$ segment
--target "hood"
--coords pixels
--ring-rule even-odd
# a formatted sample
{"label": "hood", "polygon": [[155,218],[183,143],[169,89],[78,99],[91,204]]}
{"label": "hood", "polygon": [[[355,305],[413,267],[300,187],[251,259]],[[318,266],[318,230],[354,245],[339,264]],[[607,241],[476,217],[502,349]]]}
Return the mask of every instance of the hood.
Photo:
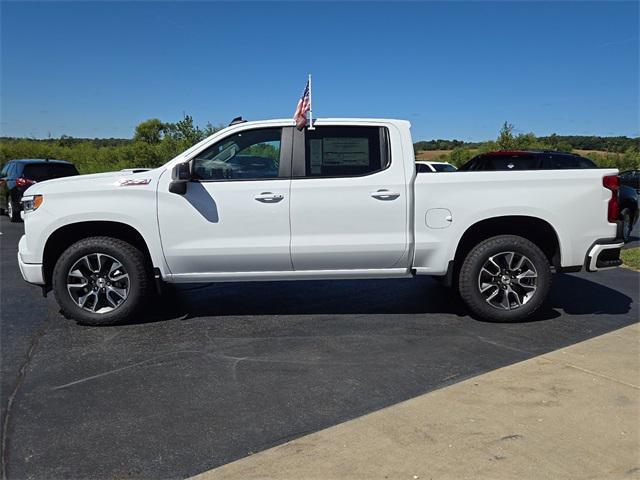
{"label": "hood", "polygon": [[121,171],[72,176],[48,180],[34,184],[25,191],[24,195],[44,194],[52,192],[55,193],[74,192],[86,190],[98,190],[117,189],[124,186],[130,186],[143,187],[153,185],[159,174],[159,169],[139,172]]}

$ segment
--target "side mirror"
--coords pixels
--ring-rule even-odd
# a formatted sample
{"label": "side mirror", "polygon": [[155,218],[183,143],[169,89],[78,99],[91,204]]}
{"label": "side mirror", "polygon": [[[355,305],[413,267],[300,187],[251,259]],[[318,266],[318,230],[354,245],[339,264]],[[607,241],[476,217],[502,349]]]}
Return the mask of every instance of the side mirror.
{"label": "side mirror", "polygon": [[183,195],[187,192],[187,184],[191,177],[190,162],[186,162],[184,163],[180,163],[174,166],[172,170],[172,180],[169,185],[169,192]]}

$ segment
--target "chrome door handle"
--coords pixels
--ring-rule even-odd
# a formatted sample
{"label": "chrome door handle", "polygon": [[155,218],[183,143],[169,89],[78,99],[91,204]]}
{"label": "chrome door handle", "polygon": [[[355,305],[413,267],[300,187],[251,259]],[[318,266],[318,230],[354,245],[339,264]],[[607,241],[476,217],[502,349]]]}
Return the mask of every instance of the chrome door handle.
{"label": "chrome door handle", "polygon": [[376,199],[381,200],[392,200],[397,199],[400,195],[400,193],[391,192],[387,189],[379,189],[378,191],[374,192],[371,193],[370,196]]}
{"label": "chrome door handle", "polygon": [[255,200],[264,203],[276,203],[282,200],[283,200],[284,196],[280,194],[275,194],[271,192],[262,192],[254,197]]}

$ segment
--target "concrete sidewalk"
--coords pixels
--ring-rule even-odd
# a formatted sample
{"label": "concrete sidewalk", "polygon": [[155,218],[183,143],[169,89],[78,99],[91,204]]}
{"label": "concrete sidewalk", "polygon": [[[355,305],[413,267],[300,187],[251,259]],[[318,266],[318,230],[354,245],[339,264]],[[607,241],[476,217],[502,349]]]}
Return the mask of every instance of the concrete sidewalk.
{"label": "concrete sidewalk", "polygon": [[473,378],[253,455],[196,476],[197,480],[230,479],[487,479],[640,479],[640,326],[635,324],[599,337]]}

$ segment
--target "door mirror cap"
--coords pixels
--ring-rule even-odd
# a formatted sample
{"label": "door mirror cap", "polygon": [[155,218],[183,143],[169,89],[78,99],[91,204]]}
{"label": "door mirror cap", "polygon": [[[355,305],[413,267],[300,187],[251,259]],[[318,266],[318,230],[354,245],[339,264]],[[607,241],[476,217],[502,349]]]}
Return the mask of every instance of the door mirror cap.
{"label": "door mirror cap", "polygon": [[191,171],[189,162],[185,162],[175,165],[172,169],[172,180],[169,185],[169,191],[172,193],[183,195],[187,192],[187,184],[191,177]]}
{"label": "door mirror cap", "polygon": [[172,181],[187,181],[191,179],[191,171],[189,162],[183,162],[185,163],[180,163],[174,166],[172,170]]}

